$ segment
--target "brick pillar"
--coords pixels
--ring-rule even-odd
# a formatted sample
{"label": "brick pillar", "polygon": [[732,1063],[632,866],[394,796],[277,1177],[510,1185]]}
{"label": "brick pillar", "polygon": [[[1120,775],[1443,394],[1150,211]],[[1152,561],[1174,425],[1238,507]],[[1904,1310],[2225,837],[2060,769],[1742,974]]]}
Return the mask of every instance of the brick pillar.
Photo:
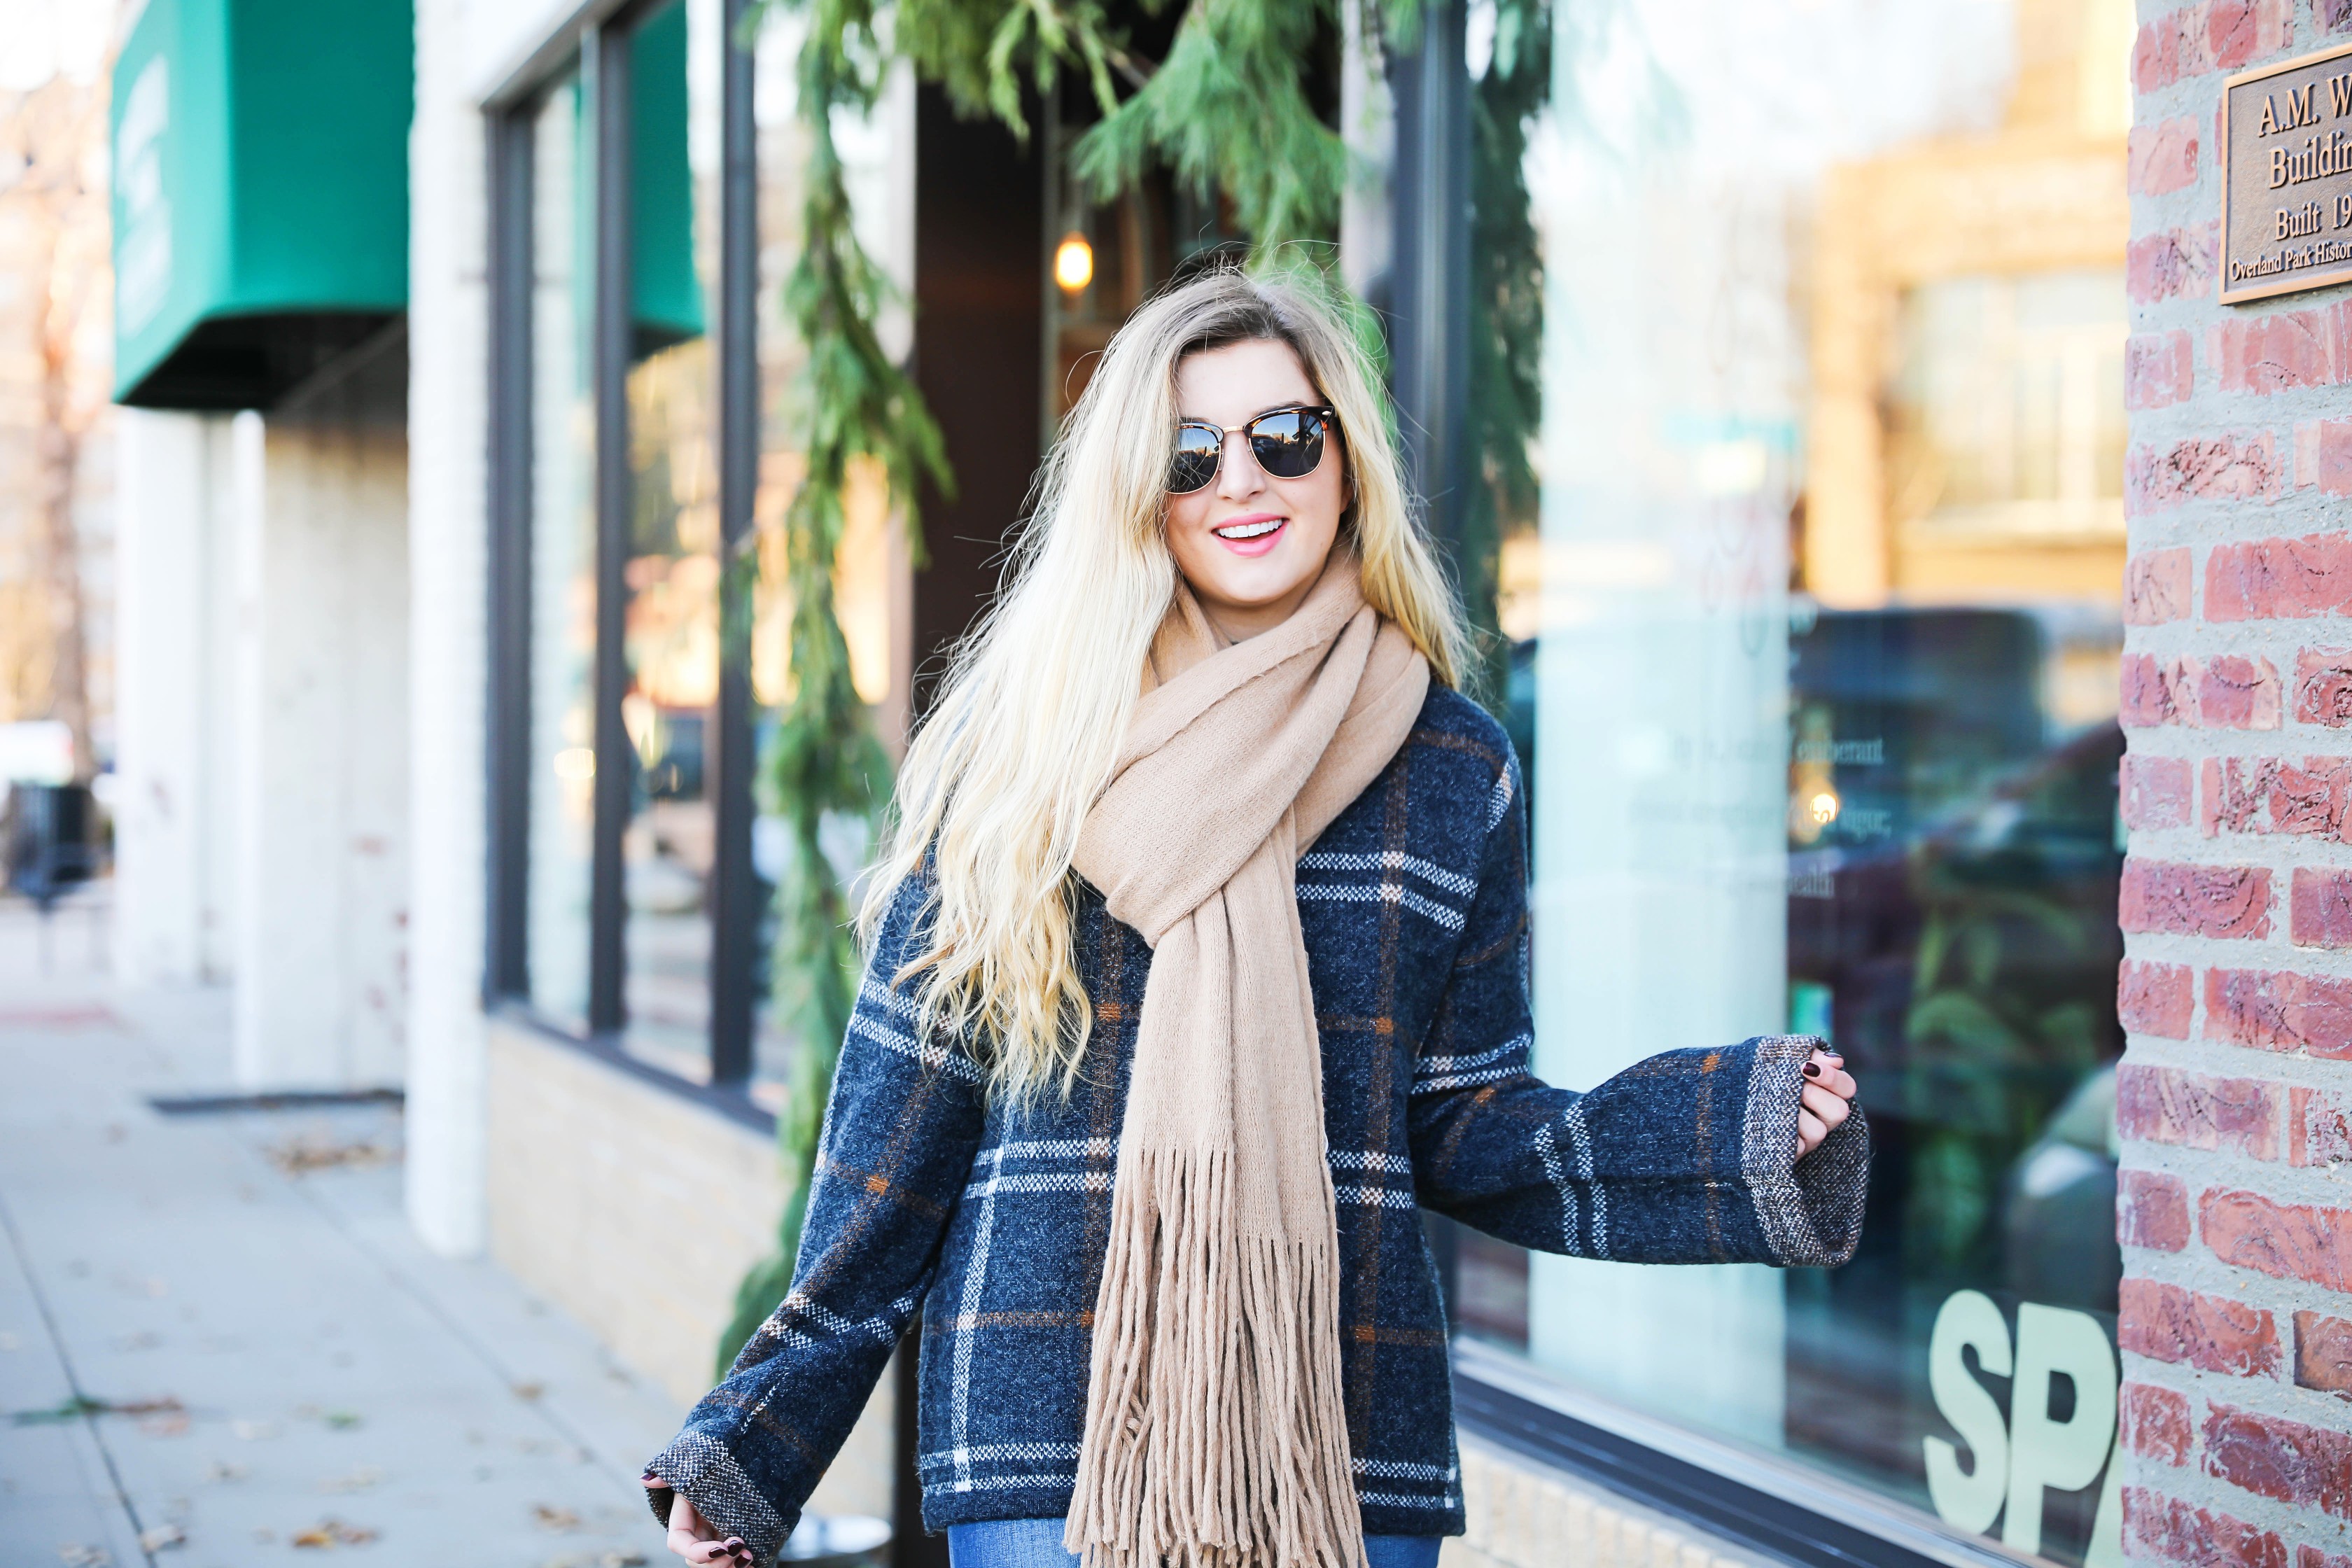
{"label": "brick pillar", "polygon": [[2118,993],[2129,1042],[2117,1089],[2124,1153],[2117,1222],[2126,1262],[2120,1307],[2125,1550],[2135,1560],[2279,1568],[2352,1568],[2352,1190],[2341,1164],[2352,1154],[2352,299],[2340,288],[2225,309],[2216,302],[2221,88],[2225,74],[2352,40],[2347,0],[2144,0],[2133,64],[2136,111],[2130,146],[2129,532],[2122,706],[2130,744],[2121,780],[2129,848],[2118,912],[2127,939]]}

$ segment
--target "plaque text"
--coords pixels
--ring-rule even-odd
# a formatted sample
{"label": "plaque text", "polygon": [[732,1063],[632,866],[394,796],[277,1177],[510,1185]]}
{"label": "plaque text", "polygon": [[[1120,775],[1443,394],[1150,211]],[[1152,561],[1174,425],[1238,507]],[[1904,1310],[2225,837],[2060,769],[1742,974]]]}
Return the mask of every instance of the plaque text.
{"label": "plaque text", "polygon": [[2234,302],[2352,280],[2352,46],[2232,76],[2225,84],[2222,119],[2223,195],[2221,300]]}

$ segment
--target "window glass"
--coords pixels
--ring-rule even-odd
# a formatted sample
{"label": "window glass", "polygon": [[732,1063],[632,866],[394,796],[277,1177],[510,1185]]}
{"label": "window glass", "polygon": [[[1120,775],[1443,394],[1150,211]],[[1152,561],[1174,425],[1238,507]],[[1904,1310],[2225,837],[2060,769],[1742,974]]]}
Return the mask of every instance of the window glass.
{"label": "window glass", "polygon": [[633,29],[630,80],[632,362],[626,379],[633,504],[628,532],[623,716],[633,758],[629,816],[622,838],[625,894],[625,1045],[631,1051],[689,1077],[709,1078],[711,934],[709,900],[715,828],[712,790],[705,764],[715,723],[719,651],[716,360],[711,334],[717,253],[717,5],[672,0]]}
{"label": "window glass", "polygon": [[593,233],[587,132],[579,80],[568,76],[549,90],[532,121],[531,464],[529,847],[526,946],[530,1003],[550,1018],[584,1027],[588,994],[590,872],[594,764],[593,660],[595,613],[594,422],[590,374]]}
{"label": "window glass", "polygon": [[[754,587],[751,659],[757,755],[764,775],[770,741],[791,693],[791,616],[783,521],[807,470],[799,436],[808,409],[799,384],[807,355],[783,304],[786,284],[801,252],[807,143],[797,109],[796,68],[805,21],[781,9],[761,30],[754,52],[760,250],[757,319],[761,413],[759,475],[753,508],[760,572]],[[854,460],[845,484],[843,530],[834,571],[835,610],[846,645],[853,685],[885,747],[896,752],[905,728],[908,690],[906,648],[911,615],[911,566],[902,515],[894,509],[878,464]],[[853,230],[866,254],[890,282],[877,327],[885,351],[903,359],[911,343],[912,236],[912,83],[901,67],[870,116],[836,112],[831,124],[851,203]],[[778,1105],[790,1070],[793,1039],[771,1004],[777,926],[772,895],[793,852],[793,832],[764,776],[754,787],[753,859],[765,914],[755,986],[754,1099]],[[827,816],[819,826],[822,845],[835,870],[854,873],[869,854],[866,826],[852,817]]]}
{"label": "window glass", "polygon": [[1528,164],[1548,270],[1540,507],[1507,531],[1501,565],[1514,731],[1529,749],[1538,1072],[1582,1089],[1654,1052],[1790,1030],[1829,1036],[1861,1080],[1876,1153],[1861,1254],[1840,1271],[1654,1268],[1529,1255],[1473,1237],[1460,1249],[1460,1324],[1609,1399],[1825,1468],[2021,1552],[2071,1564],[2116,1544],[2115,1138],[2117,673],[2121,645],[2126,72],[2133,20],[2126,0],[1606,0],[1558,17],[1553,109]]}

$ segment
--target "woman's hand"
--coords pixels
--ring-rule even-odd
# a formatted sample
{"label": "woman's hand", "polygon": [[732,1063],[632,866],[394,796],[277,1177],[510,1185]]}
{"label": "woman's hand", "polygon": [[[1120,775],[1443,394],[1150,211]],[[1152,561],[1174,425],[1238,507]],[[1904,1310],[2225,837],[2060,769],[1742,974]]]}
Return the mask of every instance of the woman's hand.
{"label": "woman's hand", "polygon": [[[731,1568],[748,1568],[754,1562],[750,1547],[739,1537],[719,1538],[682,1491],[673,1492],[667,1543],[671,1552],[689,1564],[728,1564]],[[661,1489],[668,1484],[649,1472],[641,1479],[648,1489]]]}
{"label": "woman's hand", "polygon": [[1822,1143],[1849,1116],[1857,1084],[1843,1068],[1843,1057],[1824,1048],[1817,1048],[1802,1068],[1804,1079],[1798,1118],[1799,1145],[1796,1158],[1801,1160]]}

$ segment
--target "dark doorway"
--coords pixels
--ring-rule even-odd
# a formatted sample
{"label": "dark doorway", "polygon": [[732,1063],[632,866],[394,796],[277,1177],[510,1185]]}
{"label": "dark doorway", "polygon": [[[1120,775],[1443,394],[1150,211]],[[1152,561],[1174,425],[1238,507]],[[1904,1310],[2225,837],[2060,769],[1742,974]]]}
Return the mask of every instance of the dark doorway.
{"label": "dark doorway", "polygon": [[920,88],[917,113],[915,379],[942,429],[959,494],[951,501],[926,493],[922,521],[929,563],[915,574],[913,590],[914,705],[918,718],[927,709],[948,652],[995,589],[1003,546],[1023,511],[1041,455],[1038,391],[1043,374],[1044,179],[1036,148],[1023,148],[999,122],[957,118],[940,89]]}

